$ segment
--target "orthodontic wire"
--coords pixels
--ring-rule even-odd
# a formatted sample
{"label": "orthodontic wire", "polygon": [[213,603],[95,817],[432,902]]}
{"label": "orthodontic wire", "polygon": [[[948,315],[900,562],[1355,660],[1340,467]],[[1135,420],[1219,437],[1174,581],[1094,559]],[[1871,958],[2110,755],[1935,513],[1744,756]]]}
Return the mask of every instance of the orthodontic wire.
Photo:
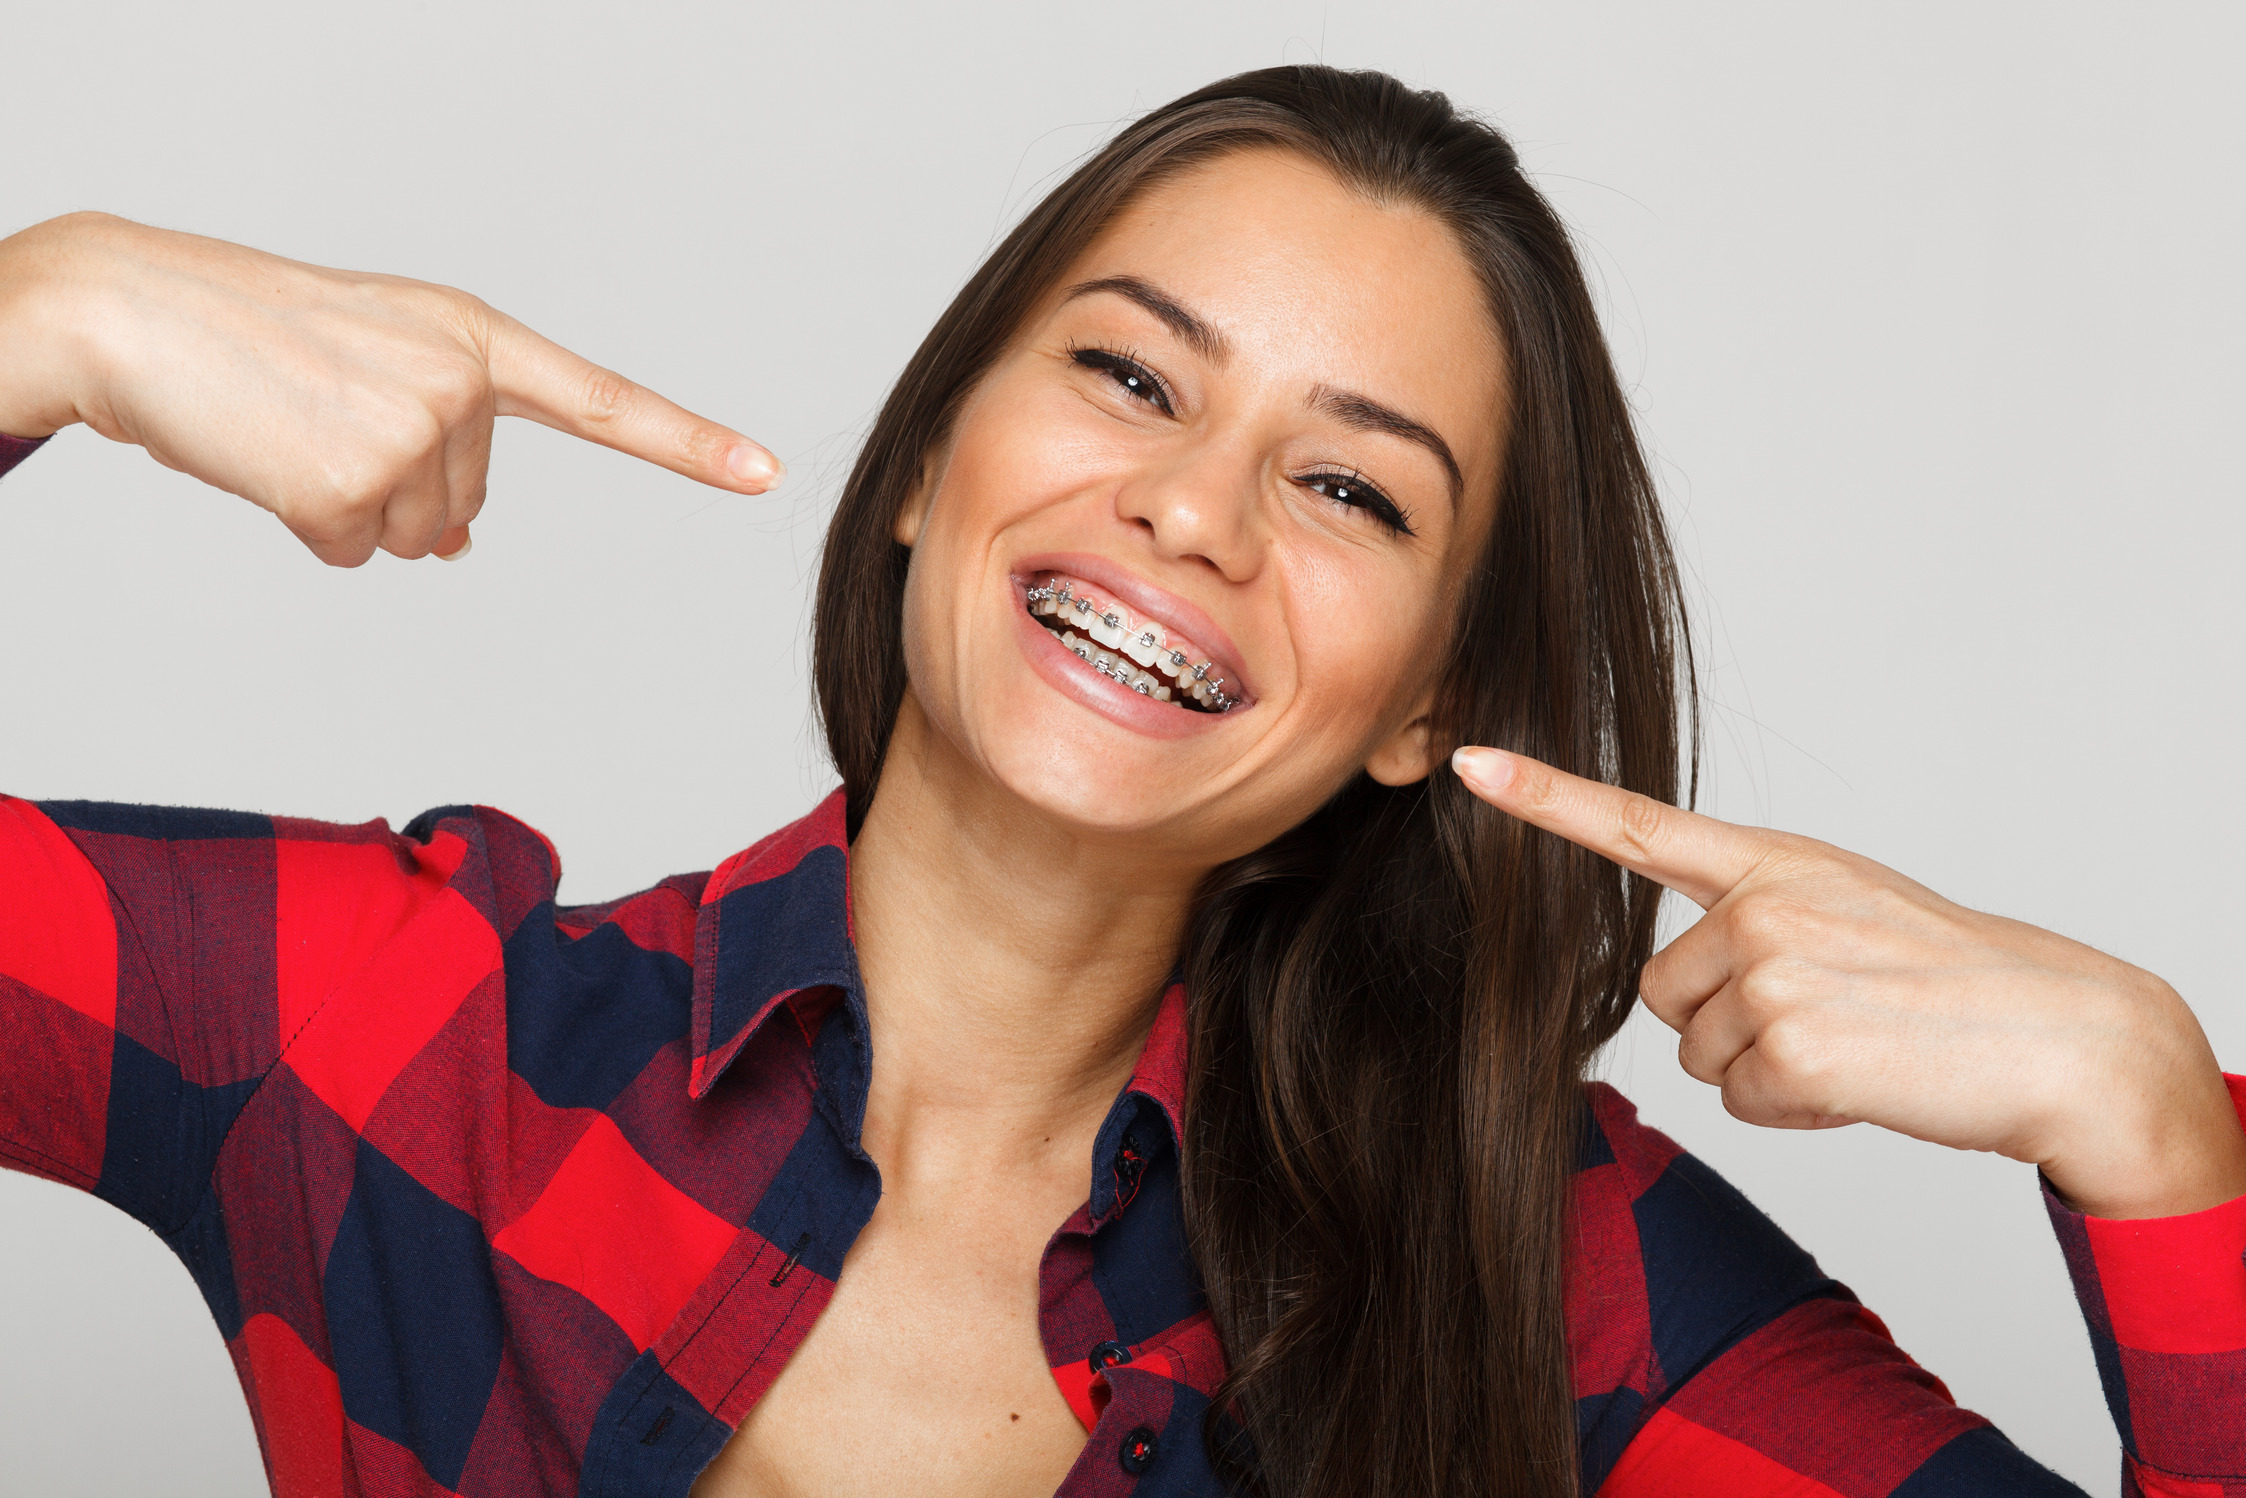
{"label": "orthodontic wire", "polygon": [[[1031,603],[1056,598],[1064,609],[1070,606],[1077,608],[1080,623],[1096,614],[1088,598],[1072,595],[1072,585],[1065,582],[1057,589],[1049,585],[1025,589],[1025,599]],[[1221,691],[1222,677],[1209,679],[1206,674],[1214,661],[1205,660],[1190,673],[1196,682],[1206,681],[1212,691],[1214,711],[1221,713],[1236,705],[1237,699]],[[1128,686],[1142,695],[1151,696],[1152,690],[1129,681],[1082,653],[1074,651],[1097,672]],[[1120,627],[1120,613],[1111,610],[1095,616],[1111,629]],[[1182,651],[1171,650],[1168,655],[1173,665],[1182,665],[1186,657]],[[1141,644],[1148,644],[1147,631],[1140,635]]]}

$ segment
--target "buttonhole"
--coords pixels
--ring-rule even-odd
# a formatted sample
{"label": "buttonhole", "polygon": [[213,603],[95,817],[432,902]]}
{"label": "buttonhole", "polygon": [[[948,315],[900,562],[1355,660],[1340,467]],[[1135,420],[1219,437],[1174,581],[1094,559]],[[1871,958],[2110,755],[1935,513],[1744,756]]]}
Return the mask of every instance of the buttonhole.
{"label": "buttonhole", "polygon": [[657,1442],[674,1417],[674,1407],[665,1406],[640,1441],[643,1446],[652,1446]]}
{"label": "buttonhole", "polygon": [[811,1234],[805,1230],[798,1238],[778,1270],[769,1282],[770,1287],[778,1288],[797,1265],[811,1240]]}

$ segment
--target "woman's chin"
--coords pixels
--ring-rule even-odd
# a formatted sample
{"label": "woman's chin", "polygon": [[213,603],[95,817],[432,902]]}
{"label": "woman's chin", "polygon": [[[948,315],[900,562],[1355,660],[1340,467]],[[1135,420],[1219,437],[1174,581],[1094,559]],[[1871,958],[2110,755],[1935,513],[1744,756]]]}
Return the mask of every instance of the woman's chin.
{"label": "woman's chin", "polygon": [[1038,820],[1052,824],[1056,831],[1104,838],[1145,839],[1150,843],[1173,843],[1194,813],[1191,785],[1171,783],[1171,776],[1116,772],[1086,748],[1057,743],[1051,734],[1008,732],[1005,743],[982,757],[998,788]]}

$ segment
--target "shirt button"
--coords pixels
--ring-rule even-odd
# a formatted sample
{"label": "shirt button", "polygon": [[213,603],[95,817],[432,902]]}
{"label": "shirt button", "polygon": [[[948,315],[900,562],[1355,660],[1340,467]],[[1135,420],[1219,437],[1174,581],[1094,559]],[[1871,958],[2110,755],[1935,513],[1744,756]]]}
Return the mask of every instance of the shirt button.
{"label": "shirt button", "polygon": [[1152,1464],[1158,1448],[1158,1440],[1151,1428],[1142,1426],[1130,1432],[1124,1439],[1119,1452],[1119,1462],[1125,1472],[1135,1476],[1144,1473]]}
{"label": "shirt button", "polygon": [[1112,1340],[1098,1344],[1090,1353],[1088,1363],[1092,1372],[1096,1374],[1116,1365],[1129,1363],[1133,1358],[1128,1346]]}

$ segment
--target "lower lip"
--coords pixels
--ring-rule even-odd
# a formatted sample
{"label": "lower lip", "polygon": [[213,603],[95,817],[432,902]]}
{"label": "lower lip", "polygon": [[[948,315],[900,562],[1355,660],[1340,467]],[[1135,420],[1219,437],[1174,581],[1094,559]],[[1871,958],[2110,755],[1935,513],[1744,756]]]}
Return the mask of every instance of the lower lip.
{"label": "lower lip", "polygon": [[1126,728],[1151,737],[1180,738],[1215,730],[1228,714],[1194,712],[1143,694],[1096,672],[1031,615],[1023,605],[1014,610],[1020,646],[1033,669],[1059,691]]}

